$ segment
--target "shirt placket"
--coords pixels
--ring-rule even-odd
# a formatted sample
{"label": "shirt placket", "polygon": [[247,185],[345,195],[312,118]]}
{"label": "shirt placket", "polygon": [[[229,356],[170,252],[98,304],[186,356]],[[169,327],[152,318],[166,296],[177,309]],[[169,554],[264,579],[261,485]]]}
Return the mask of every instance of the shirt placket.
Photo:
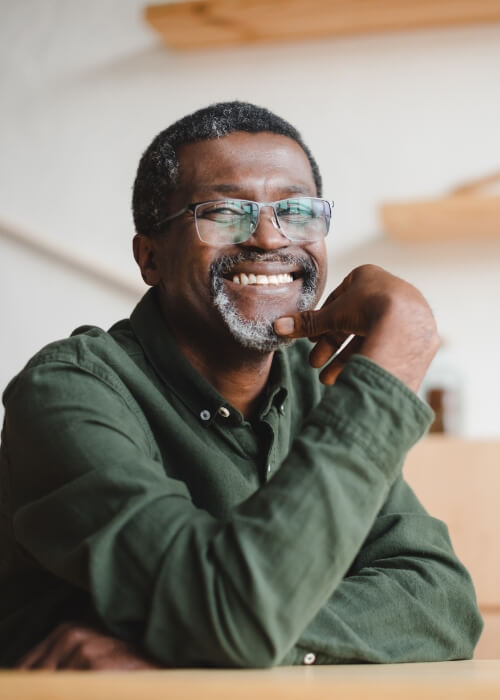
{"label": "shirt placket", "polygon": [[274,404],[265,416],[261,420],[261,427],[263,435],[263,447],[262,466],[263,481],[269,480],[276,471],[279,466],[279,456],[276,455],[277,435],[279,428],[279,415]]}

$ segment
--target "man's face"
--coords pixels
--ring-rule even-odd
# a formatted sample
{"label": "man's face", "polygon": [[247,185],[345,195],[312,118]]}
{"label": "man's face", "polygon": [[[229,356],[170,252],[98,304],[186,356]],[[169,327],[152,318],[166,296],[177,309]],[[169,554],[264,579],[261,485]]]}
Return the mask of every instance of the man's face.
{"label": "man's face", "polygon": [[[265,352],[273,351],[284,342],[274,332],[272,324],[279,317],[314,306],[323,291],[326,269],[325,239],[308,243],[292,243],[273,225],[274,215],[272,208],[263,208],[258,227],[248,240],[239,244],[215,246],[202,242],[197,235],[193,213],[189,211],[170,222],[165,232],[155,240],[155,260],[160,278],[159,286],[165,312],[172,329],[193,340],[215,339],[229,340],[228,333],[241,345]],[[172,213],[191,203],[228,198],[268,202],[299,195],[316,196],[316,189],[309,161],[300,146],[290,138],[266,132],[255,134],[237,132],[221,138],[184,145],[178,152],[180,171],[179,185],[171,199],[170,209]]]}

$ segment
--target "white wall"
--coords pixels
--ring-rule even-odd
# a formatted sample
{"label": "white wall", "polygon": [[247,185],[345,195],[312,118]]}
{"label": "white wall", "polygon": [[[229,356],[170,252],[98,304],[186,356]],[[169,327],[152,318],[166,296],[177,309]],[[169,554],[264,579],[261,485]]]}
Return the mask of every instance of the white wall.
{"label": "white wall", "polygon": [[[0,1],[0,93],[3,98],[0,138],[0,220],[8,220],[79,256],[93,259],[134,281],[139,279],[129,250],[133,228],[128,204],[138,158],[153,136],[176,118],[210,102],[237,98],[268,106],[299,127],[322,167],[326,194],[336,201],[334,232],[329,241],[332,287],[358,262],[376,262],[416,283],[430,300],[464,382],[466,398],[465,434],[472,437],[500,437],[500,420],[497,399],[499,384],[500,315],[495,307],[500,296],[500,242],[471,241],[461,244],[395,245],[380,237],[377,204],[389,200],[438,196],[460,182],[500,168],[500,25],[460,28],[182,54],[167,51],[137,16],[142,3],[137,0],[26,0],[21,3]],[[1,386],[40,345],[67,334],[71,328],[86,322],[104,326],[128,314],[139,294],[123,294],[63,269],[0,237],[0,314],[2,334]]]}

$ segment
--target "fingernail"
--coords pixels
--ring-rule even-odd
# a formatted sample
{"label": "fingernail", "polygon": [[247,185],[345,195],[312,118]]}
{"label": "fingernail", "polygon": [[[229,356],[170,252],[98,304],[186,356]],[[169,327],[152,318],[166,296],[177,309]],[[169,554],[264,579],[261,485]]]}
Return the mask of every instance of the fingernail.
{"label": "fingernail", "polygon": [[295,326],[295,320],[291,317],[284,317],[277,320],[274,324],[274,328],[277,333],[281,335],[287,335],[293,333]]}

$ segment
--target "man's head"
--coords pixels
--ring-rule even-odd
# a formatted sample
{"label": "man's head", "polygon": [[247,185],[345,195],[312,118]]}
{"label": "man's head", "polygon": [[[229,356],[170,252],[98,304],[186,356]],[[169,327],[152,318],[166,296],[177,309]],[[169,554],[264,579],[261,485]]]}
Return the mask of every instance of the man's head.
{"label": "man's head", "polygon": [[[285,121],[265,109],[239,102],[216,104],[184,118],[158,134],[141,159],[134,188],[133,209],[137,233],[133,251],[146,283],[159,286],[163,305],[174,331],[193,337],[206,331],[221,337],[228,331],[242,345],[266,353],[283,343],[273,331],[272,322],[284,314],[314,306],[323,288],[325,272],[324,240],[294,242],[284,236],[272,208],[261,209],[258,226],[248,238],[239,242],[205,240],[192,208],[187,208],[190,204],[228,198],[266,202],[301,196],[317,197],[321,195],[321,178],[315,161],[296,130]],[[256,285],[253,275],[261,282]]]}

